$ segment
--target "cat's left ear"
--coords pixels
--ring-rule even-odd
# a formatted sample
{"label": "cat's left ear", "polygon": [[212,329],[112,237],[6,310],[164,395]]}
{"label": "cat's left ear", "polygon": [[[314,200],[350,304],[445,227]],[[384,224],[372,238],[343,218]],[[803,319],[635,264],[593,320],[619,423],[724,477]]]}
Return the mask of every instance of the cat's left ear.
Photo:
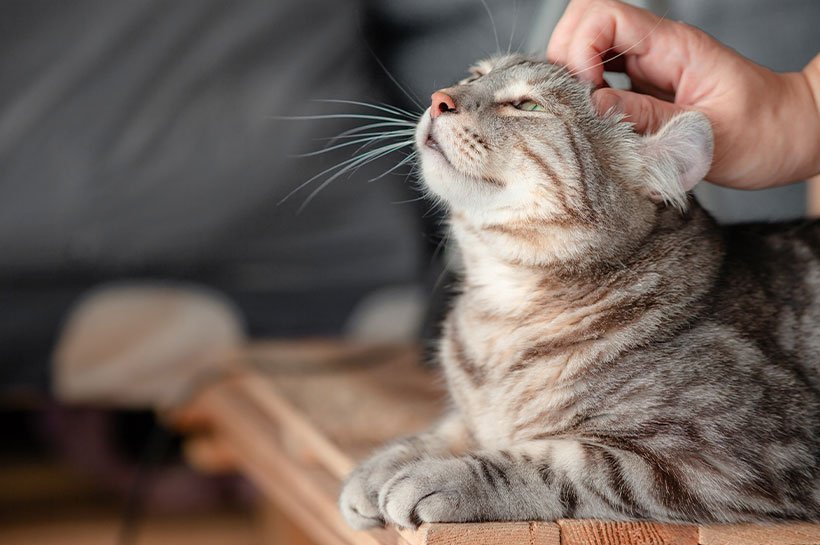
{"label": "cat's left ear", "polygon": [[663,201],[683,207],[686,201],[686,193],[699,183],[709,171],[713,155],[713,135],[711,125],[707,117],[699,112],[690,111],[676,115],[656,133],[642,138],[641,151],[649,177],[650,194],[654,200]]}

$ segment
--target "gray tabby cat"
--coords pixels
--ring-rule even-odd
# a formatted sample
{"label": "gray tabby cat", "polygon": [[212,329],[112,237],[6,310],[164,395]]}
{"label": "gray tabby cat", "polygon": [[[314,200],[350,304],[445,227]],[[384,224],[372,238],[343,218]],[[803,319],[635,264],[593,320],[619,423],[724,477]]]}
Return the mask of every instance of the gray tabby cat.
{"label": "gray tabby cat", "polygon": [[452,410],[430,431],[389,444],[356,469],[346,482],[339,502],[344,516],[355,529],[390,523],[410,528],[426,521],[544,520],[572,517],[698,522],[702,523],[792,519],[820,520],[820,485],[818,481],[818,366],[820,362],[820,223],[720,227],[686,192],[708,172],[712,153],[711,126],[703,114],[680,114],[655,135],[640,137],[616,115],[597,116],[591,104],[589,87],[576,81],[565,69],[515,55],[480,63],[469,79],[433,95],[433,105],[422,117],[415,132],[424,181],[432,194],[446,204],[463,263],[463,288],[445,323],[439,352],[452,399]]}

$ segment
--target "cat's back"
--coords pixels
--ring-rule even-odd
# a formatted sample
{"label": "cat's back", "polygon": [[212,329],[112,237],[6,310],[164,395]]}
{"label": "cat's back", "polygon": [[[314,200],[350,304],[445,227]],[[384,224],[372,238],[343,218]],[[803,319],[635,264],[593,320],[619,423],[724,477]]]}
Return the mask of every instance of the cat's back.
{"label": "cat's back", "polygon": [[796,367],[812,385],[816,393],[820,391],[820,220],[770,224],[741,224],[721,228],[725,244],[725,255],[722,269],[711,295],[713,312],[720,322],[733,324],[770,356],[772,364]]}

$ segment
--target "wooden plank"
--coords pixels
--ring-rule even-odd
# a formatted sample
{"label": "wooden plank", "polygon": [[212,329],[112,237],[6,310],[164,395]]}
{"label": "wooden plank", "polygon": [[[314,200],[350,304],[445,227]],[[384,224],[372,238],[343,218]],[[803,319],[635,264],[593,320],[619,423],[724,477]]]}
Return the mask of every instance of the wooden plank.
{"label": "wooden plank", "polygon": [[417,532],[399,531],[412,543],[418,543],[424,545],[560,545],[559,527],[554,523],[546,522],[498,522],[494,523],[447,523],[425,524]]}
{"label": "wooden plank", "polygon": [[664,524],[640,521],[635,522],[607,521],[574,519],[570,520],[565,519],[557,521],[561,534],[561,545],[698,545],[698,527],[691,525]]}
{"label": "wooden plank", "polygon": [[202,473],[217,474],[234,473],[237,469],[238,463],[231,447],[225,444],[225,439],[221,435],[207,434],[194,436],[186,439],[183,445],[183,453],[189,464]]}
{"label": "wooden plank", "polygon": [[318,545],[305,534],[305,529],[283,513],[281,508],[271,501],[263,500],[257,510],[258,526],[261,536],[261,541],[259,545]]}
{"label": "wooden plank", "polygon": [[[340,356],[315,360],[311,351],[300,355],[296,349],[291,348],[281,351],[276,344],[266,344],[266,351],[256,347],[251,356],[256,374],[265,378],[311,426],[353,460],[358,461],[370,453],[374,448],[395,437],[420,431],[428,426],[444,412],[446,395],[442,380],[436,374],[419,366],[420,353],[417,347],[387,347],[375,346],[370,349],[340,349]],[[282,360],[282,352],[297,359],[288,366]]]}
{"label": "wooden plank", "polygon": [[807,180],[807,216],[810,218],[820,218],[820,175],[817,175]]}
{"label": "wooden plank", "polygon": [[224,435],[243,471],[270,498],[280,505],[285,513],[304,527],[307,534],[315,541],[324,545],[349,544],[376,545],[399,545],[401,541],[395,533],[382,536],[370,533],[355,532],[343,521],[335,503],[338,486],[337,480],[320,468],[310,468],[299,465],[283,454],[278,444],[275,426],[249,402],[237,394],[238,389],[224,386],[207,391],[202,399],[218,416],[218,429]]}
{"label": "wooden plank", "polygon": [[786,524],[760,525],[743,524],[739,525],[725,525],[705,526],[700,528],[700,544],[705,545],[820,545],[820,525],[809,523],[790,523]]}
{"label": "wooden plank", "polygon": [[252,400],[270,417],[279,422],[289,435],[293,435],[318,461],[335,476],[341,480],[355,468],[355,462],[338,448],[303,417],[288,403],[283,400],[277,393],[274,385],[264,377],[249,375],[241,378],[238,386],[243,389]]}

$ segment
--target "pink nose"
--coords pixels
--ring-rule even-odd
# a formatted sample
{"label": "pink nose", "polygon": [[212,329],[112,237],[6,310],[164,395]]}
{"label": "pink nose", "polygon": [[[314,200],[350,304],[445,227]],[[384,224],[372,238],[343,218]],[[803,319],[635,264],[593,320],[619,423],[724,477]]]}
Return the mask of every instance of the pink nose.
{"label": "pink nose", "polygon": [[433,93],[431,97],[432,103],[430,112],[432,118],[436,118],[446,112],[456,112],[456,105],[452,97],[442,91],[438,91]]}

